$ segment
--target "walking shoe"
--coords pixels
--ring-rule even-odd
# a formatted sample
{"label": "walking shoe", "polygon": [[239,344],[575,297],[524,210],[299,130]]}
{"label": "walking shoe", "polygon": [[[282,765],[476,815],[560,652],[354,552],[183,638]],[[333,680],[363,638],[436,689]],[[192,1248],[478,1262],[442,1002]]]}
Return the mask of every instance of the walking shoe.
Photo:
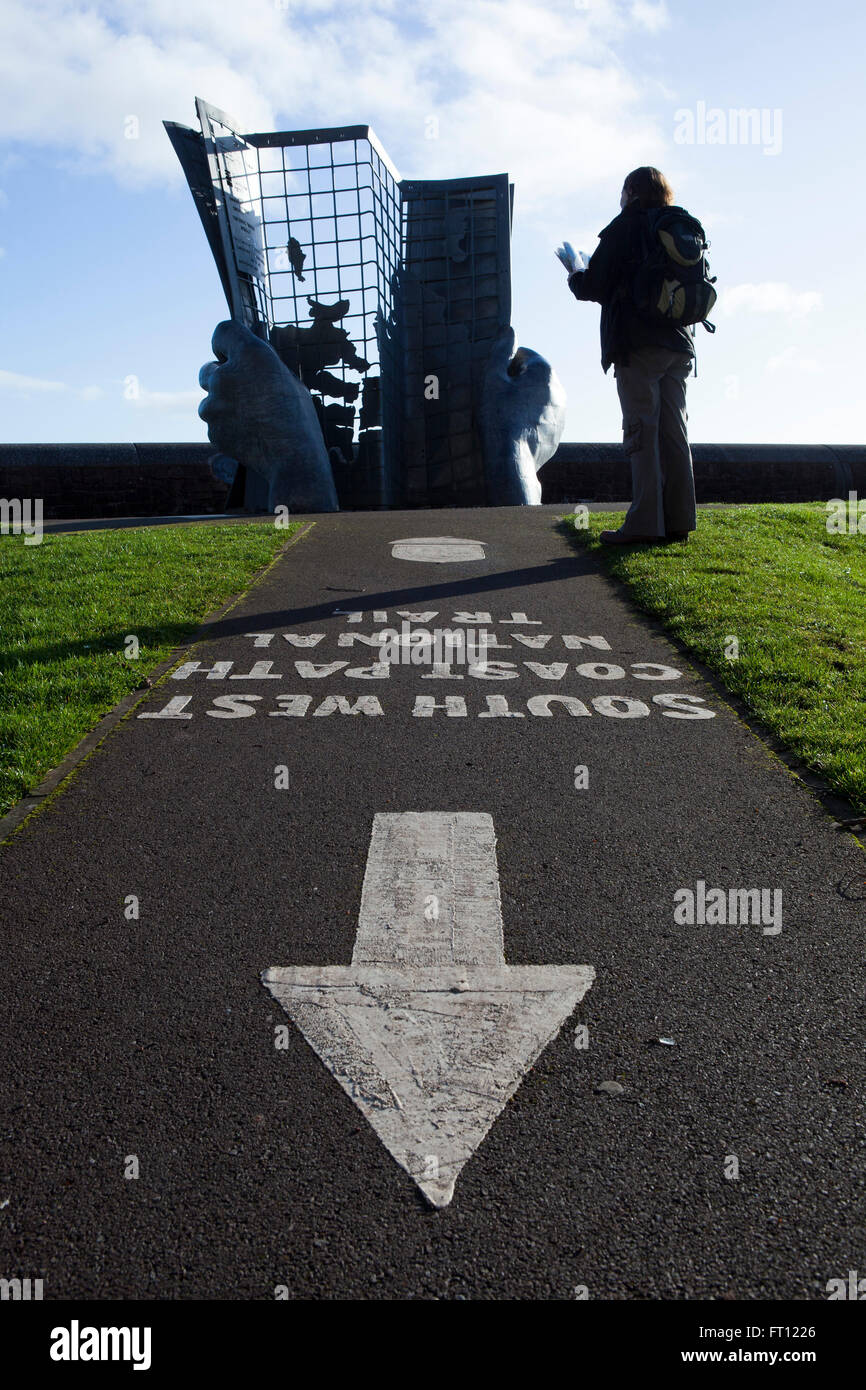
{"label": "walking shoe", "polygon": [[600,533],[599,539],[601,543],[617,545],[644,544],[652,544],[660,542],[665,537],[625,534],[620,530],[605,530]]}

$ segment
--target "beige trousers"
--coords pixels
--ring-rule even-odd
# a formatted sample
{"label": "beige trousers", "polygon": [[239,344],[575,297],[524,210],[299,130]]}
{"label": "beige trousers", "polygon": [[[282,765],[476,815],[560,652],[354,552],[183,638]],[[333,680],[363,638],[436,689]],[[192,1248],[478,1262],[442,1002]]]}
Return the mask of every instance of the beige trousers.
{"label": "beige trousers", "polygon": [[688,532],[696,528],[695,492],[691,455],[687,435],[686,380],[692,368],[692,359],[688,354],[653,346],[631,350],[629,365],[614,367],[623,420],[624,447],[631,463],[633,500],[620,530],[626,534],[661,537],[672,532]]}

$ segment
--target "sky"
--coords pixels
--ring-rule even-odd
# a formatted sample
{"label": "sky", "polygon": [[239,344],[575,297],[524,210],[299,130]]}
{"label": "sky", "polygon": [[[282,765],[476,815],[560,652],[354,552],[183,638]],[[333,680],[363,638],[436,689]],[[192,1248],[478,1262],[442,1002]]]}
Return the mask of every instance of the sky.
{"label": "sky", "polygon": [[621,421],[613,374],[601,374],[597,306],[576,302],[553,251],[564,238],[590,254],[602,227],[617,214],[624,175],[639,164],[656,164],[707,230],[720,296],[712,336],[697,328],[698,374],[688,390],[692,442],[862,443],[862,350],[866,287],[859,256],[866,200],[862,150],[866,9],[850,0],[770,0],[523,0],[149,0],[70,5],[58,0],[0,0],[0,295],[0,440],[11,442],[206,440],[206,428],[197,416],[199,366],[210,358],[210,335],[228,310],[195,208],[161,122],[169,118],[194,127],[196,95],[227,111],[249,132],[369,123],[404,178],[429,178],[508,173],[515,186],[512,255],[513,322],[518,342],[550,360],[568,394],[566,441],[621,439]]}

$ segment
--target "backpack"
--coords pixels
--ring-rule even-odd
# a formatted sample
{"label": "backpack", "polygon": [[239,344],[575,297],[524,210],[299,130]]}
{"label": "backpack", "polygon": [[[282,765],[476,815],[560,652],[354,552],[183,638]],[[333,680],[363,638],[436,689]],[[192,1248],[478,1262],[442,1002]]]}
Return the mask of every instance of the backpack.
{"label": "backpack", "polygon": [[715,332],[715,326],[706,320],[718,297],[714,285],[717,277],[710,277],[706,251],[709,246],[701,223],[679,206],[646,209],[641,214],[640,240],[640,260],[633,274],[631,297],[636,311],[647,319],[679,326],[693,325],[702,322],[708,331]]}

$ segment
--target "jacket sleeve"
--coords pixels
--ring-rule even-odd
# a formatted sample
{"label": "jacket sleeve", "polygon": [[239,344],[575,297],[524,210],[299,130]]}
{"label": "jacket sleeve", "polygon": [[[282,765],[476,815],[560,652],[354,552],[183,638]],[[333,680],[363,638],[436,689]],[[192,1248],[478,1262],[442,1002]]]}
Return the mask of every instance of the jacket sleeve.
{"label": "jacket sleeve", "polygon": [[575,271],[568,278],[569,287],[578,299],[604,303],[612,298],[621,277],[621,238],[606,231],[602,235],[598,246],[593,254],[585,271]]}

